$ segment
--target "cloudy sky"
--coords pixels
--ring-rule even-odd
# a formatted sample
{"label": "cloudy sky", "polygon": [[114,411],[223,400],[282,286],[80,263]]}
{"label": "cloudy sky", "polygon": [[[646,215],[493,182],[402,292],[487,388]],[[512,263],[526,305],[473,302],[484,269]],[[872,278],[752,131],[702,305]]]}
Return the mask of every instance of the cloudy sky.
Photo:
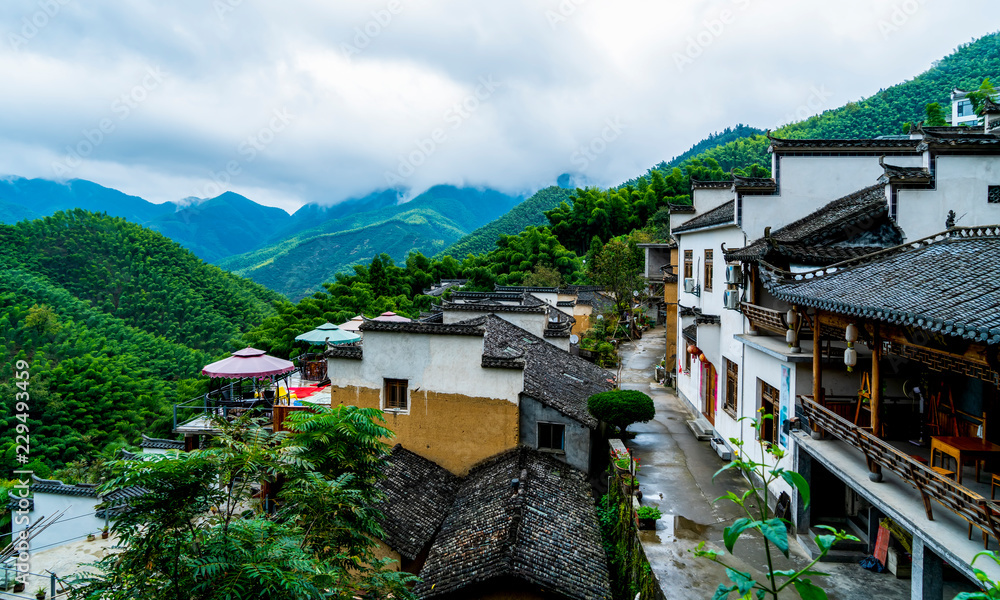
{"label": "cloudy sky", "polygon": [[995,13],[995,0],[968,0],[958,5],[937,0],[486,0],[282,0],[129,0],[4,0],[0,5],[0,140],[1,174],[58,179],[84,178],[157,202],[215,195],[227,189],[290,211],[305,202],[331,203],[393,185],[420,190],[439,183],[493,187],[508,192],[532,192],[568,171],[599,185],[613,185],[685,150],[709,133],[737,123],[773,128],[794,116],[836,107],[918,74],[959,45],[1000,27],[981,16]]}

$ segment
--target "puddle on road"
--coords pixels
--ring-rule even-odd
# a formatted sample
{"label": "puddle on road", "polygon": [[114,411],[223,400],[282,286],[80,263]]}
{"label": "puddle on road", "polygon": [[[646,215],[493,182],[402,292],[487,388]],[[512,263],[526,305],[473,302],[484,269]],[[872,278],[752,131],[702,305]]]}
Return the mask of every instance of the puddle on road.
{"label": "puddle on road", "polygon": [[700,541],[704,539],[709,526],[693,521],[682,516],[664,515],[658,520],[656,531],[641,531],[643,541],[659,543],[665,538],[673,538],[687,540]]}

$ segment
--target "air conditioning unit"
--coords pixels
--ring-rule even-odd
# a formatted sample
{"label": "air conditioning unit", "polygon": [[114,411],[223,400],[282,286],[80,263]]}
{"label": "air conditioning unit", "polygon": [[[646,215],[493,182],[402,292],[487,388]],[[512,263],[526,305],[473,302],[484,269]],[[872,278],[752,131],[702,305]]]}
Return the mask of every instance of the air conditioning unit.
{"label": "air conditioning unit", "polygon": [[742,271],[740,265],[730,265],[726,267],[726,283],[729,284],[738,285],[742,283]]}
{"label": "air conditioning unit", "polygon": [[738,290],[726,290],[724,293],[724,302],[725,308],[732,310],[739,310],[740,306],[740,298]]}
{"label": "air conditioning unit", "polygon": [[687,293],[692,293],[692,294],[696,293],[697,285],[694,278],[684,278],[684,291]]}

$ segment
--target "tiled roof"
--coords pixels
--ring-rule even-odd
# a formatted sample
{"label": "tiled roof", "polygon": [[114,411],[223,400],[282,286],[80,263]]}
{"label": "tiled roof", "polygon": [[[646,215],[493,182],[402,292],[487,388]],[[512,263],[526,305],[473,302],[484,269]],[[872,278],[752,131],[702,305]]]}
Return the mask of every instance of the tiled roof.
{"label": "tiled roof", "polygon": [[494,300],[511,301],[515,302],[520,300],[523,296],[523,292],[472,292],[462,291],[453,293],[450,298],[452,301],[461,300],[482,300],[489,299]]}
{"label": "tiled roof", "polygon": [[678,227],[673,229],[672,233],[680,233],[697,229],[730,223],[734,221],[735,215],[734,208],[736,203],[731,200],[716,208],[695,217]]}
{"label": "tiled roof", "polygon": [[577,297],[577,304],[588,305],[592,307],[598,312],[602,312],[613,305],[613,301],[608,298],[598,291],[579,291]]}
{"label": "tiled roof", "polygon": [[737,191],[775,191],[777,187],[776,182],[774,178],[750,177],[735,176],[733,184],[733,188]]}
{"label": "tiled roof", "polygon": [[668,203],[669,211],[672,214],[692,214],[696,212],[695,207],[691,204],[682,204]]}
{"label": "tiled roof", "polygon": [[941,234],[892,248],[864,257],[807,273],[783,273],[766,265],[762,272],[765,287],[776,297],[794,303],[842,314],[856,316],[992,344],[1000,344],[1000,239],[1000,225],[975,228],[953,228]]}
{"label": "tiled roof", "polygon": [[139,447],[154,449],[169,449],[184,450],[185,445],[183,440],[173,440],[148,437],[144,433]]}
{"label": "tiled roof", "polygon": [[697,324],[692,324],[682,329],[682,336],[693,343],[697,343]]}
{"label": "tiled roof", "polygon": [[33,475],[33,482],[30,487],[32,493],[44,493],[74,496],[78,496],[97,497],[96,484],[66,484],[59,480],[53,480],[43,479]]}
{"label": "tiled roof", "polygon": [[987,133],[981,130],[964,127],[926,127],[921,130],[923,137],[920,144],[917,148],[918,151],[924,151],[932,148],[939,151],[953,149],[996,151],[1000,146],[1000,136],[994,133]]}
{"label": "tiled roof", "polygon": [[933,177],[929,170],[923,167],[905,167],[886,164],[882,156],[879,161],[884,170],[883,174],[878,180],[880,184],[895,183],[930,183]]}
{"label": "tiled roof", "polygon": [[483,335],[483,329],[474,325],[460,324],[439,324],[416,322],[399,322],[367,320],[360,327],[361,332],[393,332],[427,334],[448,335],[477,336]]}
{"label": "tiled roof", "polygon": [[324,358],[337,358],[359,360],[363,360],[363,346],[359,345],[355,346],[348,346],[341,345],[337,346],[332,346],[327,348],[324,353]]}
{"label": "tiled roof", "polygon": [[587,410],[587,399],[593,394],[611,389],[612,385],[607,381],[611,374],[602,368],[569,353],[496,316],[491,315],[486,318],[486,335],[484,341],[484,367],[488,358],[499,362],[495,366],[513,365],[512,361],[522,359],[524,371],[524,386],[523,393],[591,428],[596,428],[598,422]]}
{"label": "tiled roof", "polygon": [[444,301],[442,306],[444,310],[487,312],[523,313],[540,314],[547,312],[547,305],[503,304],[489,301],[457,302]]}
{"label": "tiled roof", "polygon": [[409,560],[415,559],[434,537],[452,505],[459,483],[459,479],[437,464],[403,448],[397,444],[386,460],[385,477],[375,485],[386,496],[379,506],[384,518],[379,520],[385,533],[383,540],[392,548]]}
{"label": "tiled roof", "polygon": [[768,136],[770,143],[771,151],[792,150],[810,150],[823,151],[835,149],[884,149],[915,150],[920,142],[918,139],[904,138],[849,139],[785,139]]}
{"label": "tiled roof", "polygon": [[[746,247],[725,252],[726,261],[749,261],[762,259],[771,252],[776,252],[791,260],[817,261],[821,264],[835,263],[838,257],[849,258],[862,254],[869,254],[872,247],[881,248],[900,243],[904,234],[888,217],[888,209],[883,185],[877,184],[833,201],[805,217],[774,231],[767,237],[758,239]],[[851,250],[852,246],[862,247],[862,250]]]}
{"label": "tiled roof", "polygon": [[[691,189],[731,189],[733,185],[733,180],[712,181],[691,179]],[[671,205],[671,210],[675,205]]]}
{"label": "tiled roof", "polygon": [[576,301],[572,300],[562,300],[557,302],[557,306],[560,307],[566,307],[571,308],[576,305]]}
{"label": "tiled roof", "polygon": [[552,594],[572,600],[603,600],[611,597],[608,572],[589,485],[583,473],[558,460],[528,448],[515,448],[490,459],[474,468],[462,482],[453,505],[432,547],[414,591],[421,599],[453,594],[475,595],[502,581],[521,580]]}
{"label": "tiled roof", "polygon": [[520,293],[528,292],[543,293],[557,293],[560,289],[556,287],[543,287],[521,286],[505,286],[495,285],[495,292]]}

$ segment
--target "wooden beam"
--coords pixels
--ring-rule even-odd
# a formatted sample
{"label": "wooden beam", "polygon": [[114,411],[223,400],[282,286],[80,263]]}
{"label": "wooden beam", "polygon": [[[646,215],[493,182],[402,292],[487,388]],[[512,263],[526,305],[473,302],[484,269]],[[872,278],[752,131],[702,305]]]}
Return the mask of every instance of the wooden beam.
{"label": "wooden beam", "polygon": [[816,309],[813,319],[813,361],[812,365],[813,373],[813,395],[814,401],[821,405],[825,404],[822,397],[822,372],[821,357],[822,353],[821,334],[821,311]]}
{"label": "wooden beam", "polygon": [[877,437],[882,438],[880,409],[881,391],[880,362],[882,354],[882,344],[880,328],[879,324],[875,322],[874,326],[872,351],[871,396],[870,400],[872,433]]}

